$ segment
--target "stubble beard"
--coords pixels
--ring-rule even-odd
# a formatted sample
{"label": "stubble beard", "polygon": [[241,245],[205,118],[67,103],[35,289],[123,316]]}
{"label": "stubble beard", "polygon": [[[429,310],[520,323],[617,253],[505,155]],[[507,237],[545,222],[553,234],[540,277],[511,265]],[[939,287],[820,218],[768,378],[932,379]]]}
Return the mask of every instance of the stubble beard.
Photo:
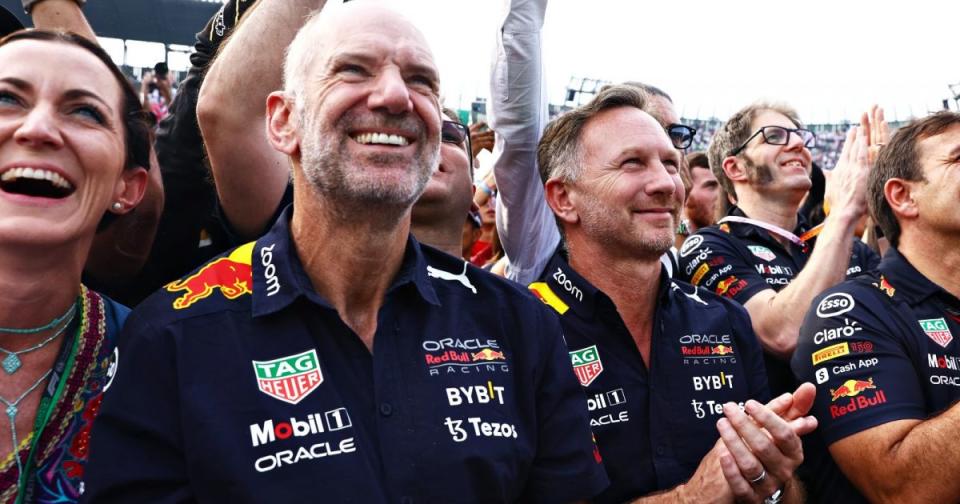
{"label": "stubble beard", "polygon": [[[331,127],[324,128],[320,121],[306,113],[302,123],[301,152],[301,165],[305,178],[321,197],[352,202],[368,208],[390,207],[410,207],[424,190],[436,165],[439,149],[429,152],[422,125],[415,128],[421,132],[411,164],[404,155],[387,153],[366,154],[362,159],[355,159],[349,152],[349,132],[356,118],[348,112]],[[399,163],[410,163],[409,171],[398,181],[379,176],[375,171],[378,167],[392,167]],[[397,123],[395,119],[388,118],[383,124]],[[399,121],[410,121],[414,119],[406,118]]]}
{"label": "stubble beard", "polygon": [[595,196],[591,195],[582,199],[584,206],[580,211],[581,226],[589,232],[590,236],[605,248],[614,247],[627,250],[629,254],[645,257],[653,257],[658,258],[674,245],[674,235],[679,211],[675,205],[671,205],[674,209],[671,213],[671,225],[664,229],[656,228],[641,230],[638,234],[631,223],[619,223],[615,217],[616,213],[602,204]]}

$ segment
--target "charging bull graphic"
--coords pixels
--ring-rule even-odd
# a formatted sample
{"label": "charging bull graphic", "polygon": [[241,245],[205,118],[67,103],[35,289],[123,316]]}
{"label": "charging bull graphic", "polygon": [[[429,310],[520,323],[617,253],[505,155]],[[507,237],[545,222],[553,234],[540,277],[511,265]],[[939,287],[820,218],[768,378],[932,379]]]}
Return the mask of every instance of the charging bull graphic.
{"label": "charging bull graphic", "polygon": [[174,300],[173,307],[178,310],[188,308],[198,301],[210,296],[215,289],[219,289],[222,295],[228,299],[235,299],[245,294],[251,294],[253,289],[252,268],[252,255],[255,242],[251,242],[237,248],[226,257],[218,259],[209,263],[187,278],[170,283],[165,287],[168,292],[184,292],[181,296]]}

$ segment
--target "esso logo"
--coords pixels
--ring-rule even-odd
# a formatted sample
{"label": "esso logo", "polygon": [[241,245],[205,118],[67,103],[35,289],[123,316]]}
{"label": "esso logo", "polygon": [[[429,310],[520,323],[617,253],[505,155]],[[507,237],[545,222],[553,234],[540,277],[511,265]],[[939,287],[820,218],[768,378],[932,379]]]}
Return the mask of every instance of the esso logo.
{"label": "esso logo", "polygon": [[693,235],[688,238],[683,244],[680,251],[680,257],[687,257],[690,253],[701,245],[703,241],[703,237],[699,235]]}
{"label": "esso logo", "polygon": [[816,312],[820,318],[827,318],[842,314],[851,310],[856,305],[853,299],[849,294],[843,293],[835,293],[823,298],[817,307]]}

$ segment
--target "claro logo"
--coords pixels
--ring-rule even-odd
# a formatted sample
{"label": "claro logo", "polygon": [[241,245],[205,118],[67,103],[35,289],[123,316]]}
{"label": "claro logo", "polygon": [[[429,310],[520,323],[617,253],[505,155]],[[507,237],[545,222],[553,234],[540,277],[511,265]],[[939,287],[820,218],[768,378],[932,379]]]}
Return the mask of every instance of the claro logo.
{"label": "claro logo", "polygon": [[821,300],[817,307],[816,312],[819,318],[827,318],[842,314],[851,310],[856,305],[853,299],[849,294],[843,293],[834,293]]}

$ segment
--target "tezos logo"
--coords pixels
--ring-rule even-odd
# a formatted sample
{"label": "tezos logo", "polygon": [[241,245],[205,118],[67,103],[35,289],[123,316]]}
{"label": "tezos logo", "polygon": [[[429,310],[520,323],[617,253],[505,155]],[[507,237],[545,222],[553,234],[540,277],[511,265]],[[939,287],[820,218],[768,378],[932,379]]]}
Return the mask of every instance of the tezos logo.
{"label": "tezos logo", "polygon": [[694,250],[701,245],[703,241],[703,237],[700,235],[693,235],[688,238],[683,244],[680,251],[680,257],[686,257]]}
{"label": "tezos logo", "polygon": [[816,309],[816,314],[821,318],[827,318],[842,314],[851,310],[856,305],[853,299],[849,294],[843,293],[833,293],[821,300]]}

